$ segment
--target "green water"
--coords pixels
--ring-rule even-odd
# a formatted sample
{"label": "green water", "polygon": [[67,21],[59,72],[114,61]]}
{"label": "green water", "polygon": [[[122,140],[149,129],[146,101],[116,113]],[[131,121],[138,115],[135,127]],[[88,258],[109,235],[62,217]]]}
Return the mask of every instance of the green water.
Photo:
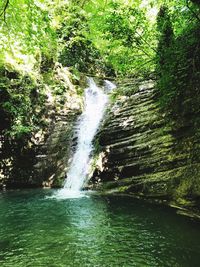
{"label": "green water", "polygon": [[174,210],[160,206],[152,205],[126,197],[102,197],[93,195],[75,199],[63,199],[49,198],[56,191],[28,190],[0,193],[0,267],[7,267],[71,267],[84,267],[88,266],[95,267],[109,267],[114,266],[125,267],[134,266],[143,267],[147,266],[154,267],[158,266],[181,267],[200,267],[200,223],[195,222],[188,218],[176,214]]}

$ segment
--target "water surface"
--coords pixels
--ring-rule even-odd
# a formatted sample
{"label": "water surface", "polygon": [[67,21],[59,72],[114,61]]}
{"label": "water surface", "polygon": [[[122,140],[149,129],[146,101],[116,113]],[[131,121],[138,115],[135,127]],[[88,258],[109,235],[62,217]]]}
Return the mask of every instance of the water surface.
{"label": "water surface", "polygon": [[56,190],[28,190],[26,191],[13,191],[0,193],[0,267],[7,267],[80,267],[109,267],[114,266],[127,267],[131,266],[148,267],[195,267],[200,266],[200,224],[186,217],[177,215],[173,209],[149,204],[126,197],[113,196],[106,197],[91,195],[79,198],[58,199],[50,197],[55,194]]}

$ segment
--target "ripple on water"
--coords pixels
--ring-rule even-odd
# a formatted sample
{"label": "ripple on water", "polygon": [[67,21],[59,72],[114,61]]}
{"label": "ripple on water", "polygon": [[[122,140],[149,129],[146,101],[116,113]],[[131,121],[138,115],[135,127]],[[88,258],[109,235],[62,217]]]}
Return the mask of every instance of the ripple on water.
{"label": "ripple on water", "polygon": [[102,267],[188,267],[199,267],[200,257],[200,229],[199,224],[192,221],[187,218],[176,215],[174,210],[154,205],[150,205],[127,197],[102,197],[89,194],[89,196],[83,192],[79,195],[60,190],[49,190],[43,191],[29,190],[9,193],[9,191],[0,197],[0,267]]}

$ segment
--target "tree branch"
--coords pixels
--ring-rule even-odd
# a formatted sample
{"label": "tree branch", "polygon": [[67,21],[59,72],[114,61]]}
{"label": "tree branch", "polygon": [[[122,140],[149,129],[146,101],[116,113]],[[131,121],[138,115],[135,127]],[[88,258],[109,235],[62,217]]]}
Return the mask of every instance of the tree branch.
{"label": "tree branch", "polygon": [[187,7],[197,20],[200,22],[200,18],[192,9],[189,4],[189,0],[186,0],[186,5]]}
{"label": "tree branch", "polygon": [[151,49],[155,52],[157,52],[157,50],[155,48],[151,47],[151,46],[142,36],[138,31],[135,31],[136,34],[140,37],[143,42],[147,44],[150,48]]}
{"label": "tree branch", "polygon": [[4,22],[6,19],[6,9],[7,9],[9,5],[9,1],[11,0],[6,0],[6,2],[2,12],[0,14],[0,18],[3,14]]}

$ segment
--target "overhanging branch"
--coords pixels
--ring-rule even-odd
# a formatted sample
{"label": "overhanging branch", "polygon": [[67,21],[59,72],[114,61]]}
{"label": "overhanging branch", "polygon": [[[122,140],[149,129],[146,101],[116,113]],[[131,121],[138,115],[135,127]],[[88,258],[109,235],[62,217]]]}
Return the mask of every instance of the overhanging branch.
{"label": "overhanging branch", "polygon": [[9,5],[9,1],[11,0],[6,0],[3,10],[0,14],[0,17],[3,16],[5,22],[6,18],[6,11]]}

